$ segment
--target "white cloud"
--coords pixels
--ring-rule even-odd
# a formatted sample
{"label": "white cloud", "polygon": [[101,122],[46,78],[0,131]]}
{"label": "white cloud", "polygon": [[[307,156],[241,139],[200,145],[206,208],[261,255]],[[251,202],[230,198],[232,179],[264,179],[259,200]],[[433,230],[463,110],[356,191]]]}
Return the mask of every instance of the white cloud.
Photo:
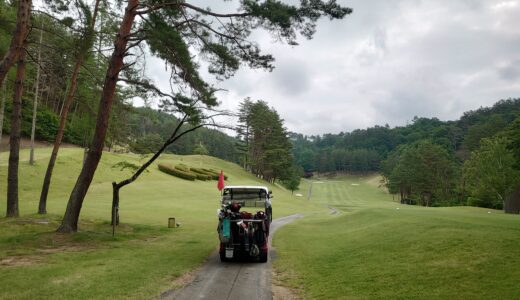
{"label": "white cloud", "polygon": [[[417,1],[412,0],[382,1],[353,0],[341,2],[354,9],[354,13],[339,21],[320,20],[314,40],[301,40],[298,47],[276,44],[264,33],[254,33],[264,52],[275,55],[277,68],[272,73],[244,68],[229,80],[219,83],[219,87],[229,90],[218,95],[223,108],[236,110],[240,101],[246,97],[265,100],[276,109],[285,120],[289,130],[309,134],[335,133],[388,123],[393,126],[407,124],[415,115],[445,119],[457,119],[464,111],[490,105],[500,99],[520,96],[520,18],[520,1],[499,1],[473,0],[459,1],[439,0]],[[147,73],[162,85],[167,84],[161,63],[151,62]]]}

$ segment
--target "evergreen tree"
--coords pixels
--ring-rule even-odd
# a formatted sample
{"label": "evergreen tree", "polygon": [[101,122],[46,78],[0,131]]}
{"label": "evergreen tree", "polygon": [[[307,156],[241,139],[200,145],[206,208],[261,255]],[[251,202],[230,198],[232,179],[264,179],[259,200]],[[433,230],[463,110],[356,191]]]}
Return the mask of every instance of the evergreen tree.
{"label": "evergreen tree", "polygon": [[0,62],[0,86],[2,85],[10,69],[18,60],[19,63],[19,58],[25,51],[27,44],[27,38],[30,26],[32,6],[32,0],[17,0],[17,10],[15,27],[11,37],[10,44],[5,54]]}
{"label": "evergreen tree", "polygon": [[290,190],[292,194],[293,194],[295,190],[297,190],[299,186],[301,181],[301,177],[303,176],[303,169],[297,165],[293,165],[289,171],[287,177],[282,180],[282,184],[288,189]]}
{"label": "evergreen tree", "polygon": [[247,98],[241,105],[239,123],[239,135],[243,140],[247,140],[248,158],[248,164],[244,167],[251,170],[255,174],[267,181],[273,182],[278,179],[285,180],[291,177],[290,169],[293,162],[292,147],[287,130],[283,127],[283,121],[275,110],[269,107],[267,103],[261,100],[253,102]]}
{"label": "evergreen tree", "polygon": [[401,199],[406,199],[410,198],[425,206],[435,205],[439,202],[448,200],[452,195],[453,188],[455,185],[455,166],[448,153],[443,147],[434,144],[428,141],[421,141],[411,145],[403,146],[384,163],[384,173],[389,191],[393,193],[401,193]]}
{"label": "evergreen tree", "polygon": [[251,109],[253,102],[247,97],[244,101],[239,104],[238,119],[238,124],[235,129],[237,133],[237,138],[239,141],[236,146],[240,156],[242,157],[242,161],[244,169],[247,169],[249,164],[249,160],[248,158],[250,150],[251,132]]}
{"label": "evergreen tree", "polygon": [[520,172],[514,169],[515,161],[513,152],[507,148],[509,141],[504,138],[498,138],[488,139],[486,138],[481,141],[481,146],[479,150],[472,152],[470,159],[464,163],[464,178],[466,182],[467,189],[470,194],[469,204],[474,205],[499,209],[503,208],[505,199],[514,189],[520,179]]}
{"label": "evergreen tree", "polygon": [[199,143],[195,148],[193,152],[194,154],[201,155],[208,155],[209,153],[208,149],[201,143]]}

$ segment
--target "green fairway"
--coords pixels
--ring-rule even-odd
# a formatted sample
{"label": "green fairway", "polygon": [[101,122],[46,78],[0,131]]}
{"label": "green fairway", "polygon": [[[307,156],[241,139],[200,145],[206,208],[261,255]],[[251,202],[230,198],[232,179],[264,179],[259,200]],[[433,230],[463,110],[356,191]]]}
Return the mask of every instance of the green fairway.
{"label": "green fairway", "polygon": [[[48,202],[48,216],[44,217],[36,215],[39,196],[50,149],[37,149],[35,167],[28,166],[28,151],[21,151],[20,186],[20,207],[21,217],[16,219],[0,219],[0,299],[72,298],[85,299],[131,298],[135,299],[152,298],[162,291],[172,287],[174,279],[197,266],[216,248],[218,241],[216,230],[219,194],[216,181],[187,181],[160,172],[155,164],[134,183],[121,191],[120,215],[122,224],[119,229],[116,239],[112,238],[109,223],[112,192],[111,182],[130,176],[129,170],[121,170],[111,167],[122,160],[138,164],[144,161],[139,155],[104,153],[83,207],[79,233],[71,235],[61,235],[54,232],[65,209],[67,200],[81,167],[83,153],[82,149],[62,149],[56,165]],[[182,163],[195,167],[202,167],[223,170],[228,177],[227,185],[269,185],[244,171],[240,166],[207,156],[186,156],[164,155],[157,161],[173,164]],[[315,211],[317,205],[293,196],[282,188],[270,185],[275,196],[273,203],[275,218],[297,212]],[[0,156],[0,202],[5,206],[7,162],[8,153],[2,152]],[[182,226],[174,229],[167,229],[168,217],[175,217]]]}
{"label": "green fairway", "polygon": [[341,177],[312,183],[312,196],[310,202],[333,206],[339,210],[339,214],[309,216],[280,230],[274,241],[279,255],[274,265],[281,276],[282,283],[297,289],[304,298],[314,299],[520,299],[520,287],[517,282],[520,277],[520,219],[519,215],[506,215],[500,211],[468,207],[430,208],[402,205],[392,201],[392,197],[378,187],[378,178]]}

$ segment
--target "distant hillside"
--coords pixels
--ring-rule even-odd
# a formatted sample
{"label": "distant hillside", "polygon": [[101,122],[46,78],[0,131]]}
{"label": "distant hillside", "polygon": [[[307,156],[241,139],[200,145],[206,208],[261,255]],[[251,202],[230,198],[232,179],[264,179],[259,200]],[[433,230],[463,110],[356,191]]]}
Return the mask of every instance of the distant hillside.
{"label": "distant hillside", "polygon": [[520,99],[499,100],[495,105],[467,112],[457,121],[441,121],[436,118],[414,118],[411,124],[399,127],[377,126],[352,132],[309,137],[296,134],[292,135],[295,159],[306,171],[363,173],[377,171],[383,175],[383,182],[390,192],[398,196],[402,203],[432,206],[469,205],[500,209],[504,208],[507,212],[518,213],[520,209],[520,200],[512,196],[514,191],[520,194]]}
{"label": "distant hillside", "polygon": [[[111,121],[106,143],[107,150],[114,148],[127,150],[140,154],[153,152],[160,147],[166,138],[170,136],[178,121],[176,117],[154,109],[142,107],[134,107],[126,105],[124,109],[125,113],[117,116]],[[238,162],[238,156],[235,147],[236,139],[218,130],[206,128],[202,128],[185,136],[167,149],[167,153],[183,154],[206,154],[233,162]],[[64,137],[66,143],[82,146],[87,146],[91,139],[91,127],[92,117],[87,115],[76,117],[73,112],[67,125]],[[38,109],[36,125],[36,139],[44,144],[53,142],[59,123],[59,111],[55,111],[44,105]],[[24,101],[22,116],[22,137],[29,138],[31,133],[32,113],[32,103]],[[3,124],[3,134],[10,134],[10,125],[11,103],[7,100]],[[2,145],[6,144],[8,139],[3,138]],[[203,152],[198,153],[197,148]]]}
{"label": "distant hillside", "polygon": [[313,136],[305,136],[301,134],[291,133],[291,139],[293,143],[293,151],[296,162],[308,171],[331,172],[331,171],[358,172],[379,171],[383,160],[400,145],[413,143],[422,140],[428,140],[443,147],[452,153],[456,153],[457,157],[462,160],[466,159],[470,152],[478,148],[482,138],[491,137],[504,130],[516,119],[520,117],[520,99],[499,100],[493,107],[484,107],[464,113],[462,117],[455,121],[442,121],[436,118],[427,118],[415,117],[409,125],[391,128],[387,125],[378,125],[365,129],[358,129],[351,132]]}
{"label": "distant hillside", "polygon": [[[129,126],[127,130],[125,143],[126,141],[133,152],[140,153],[148,153],[153,151],[162,145],[163,141],[171,135],[173,129],[178,123],[178,119],[171,115],[154,109],[143,107],[133,108],[131,114],[127,117]],[[215,129],[205,128],[201,128],[183,137],[169,147],[166,152],[184,155],[193,154],[204,154],[216,157],[233,162],[238,162],[238,155],[235,146],[237,142],[235,138]]]}

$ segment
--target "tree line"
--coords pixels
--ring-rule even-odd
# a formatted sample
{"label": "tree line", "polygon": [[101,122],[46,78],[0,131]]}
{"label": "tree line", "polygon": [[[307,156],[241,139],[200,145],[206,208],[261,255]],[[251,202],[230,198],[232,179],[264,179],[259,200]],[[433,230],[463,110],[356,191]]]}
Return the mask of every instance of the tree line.
{"label": "tree line", "polygon": [[[409,125],[391,128],[387,125],[355,130],[349,133],[327,134],[320,136],[304,136],[300,134],[292,134],[293,148],[296,162],[307,171],[328,172],[381,172],[384,177],[384,183],[391,193],[398,195],[403,202],[428,206],[453,205],[471,205],[501,209],[506,207],[511,196],[518,189],[520,172],[520,99],[499,100],[491,107],[484,107],[464,113],[460,119],[453,121],[442,121],[436,118],[414,118]],[[510,209],[517,212],[520,207]]]}
{"label": "tree line", "polygon": [[[130,178],[114,184],[114,204],[119,201],[118,190],[134,181],[167,148],[180,150],[179,139],[205,126],[216,126],[215,117],[225,113],[218,110],[217,87],[210,84],[201,76],[199,60],[204,60],[210,74],[221,80],[231,77],[241,66],[272,71],[274,58],[262,52],[259,45],[251,38],[251,33],[259,29],[266,30],[282,43],[297,45],[298,37],[312,38],[319,18],[341,19],[352,12],[351,8],[342,7],[334,1],[301,1],[299,5],[286,4],[280,1],[242,1],[235,10],[224,12],[217,12],[186,1],[151,1],[141,0],[84,2],[84,1],[51,0],[38,4],[42,7],[35,10],[31,0],[0,0],[0,84],[2,88],[0,123],[9,134],[9,160],[7,180],[7,217],[19,216],[18,196],[20,136],[30,132],[32,141],[37,137],[53,141],[54,145],[43,184],[38,213],[46,214],[46,198],[59,148],[63,140],[86,145],[87,150],[82,169],[70,194],[65,213],[58,232],[77,232],[82,205],[104,150],[125,143],[143,151],[140,139],[156,141],[155,133],[164,139],[154,155],[140,167],[133,165],[134,173]],[[155,99],[160,103],[162,113],[176,116],[168,121],[173,125],[167,135],[160,129],[144,132],[136,137],[132,122],[140,118],[131,113],[130,100],[136,97],[149,101]],[[145,76],[146,58],[150,54],[162,59],[169,73],[170,91],[162,90]],[[194,151],[223,151],[209,142],[203,145],[202,137]],[[265,153],[278,150],[269,148]],[[282,175],[271,173],[274,178]],[[4,115],[10,118],[4,123]]]}

